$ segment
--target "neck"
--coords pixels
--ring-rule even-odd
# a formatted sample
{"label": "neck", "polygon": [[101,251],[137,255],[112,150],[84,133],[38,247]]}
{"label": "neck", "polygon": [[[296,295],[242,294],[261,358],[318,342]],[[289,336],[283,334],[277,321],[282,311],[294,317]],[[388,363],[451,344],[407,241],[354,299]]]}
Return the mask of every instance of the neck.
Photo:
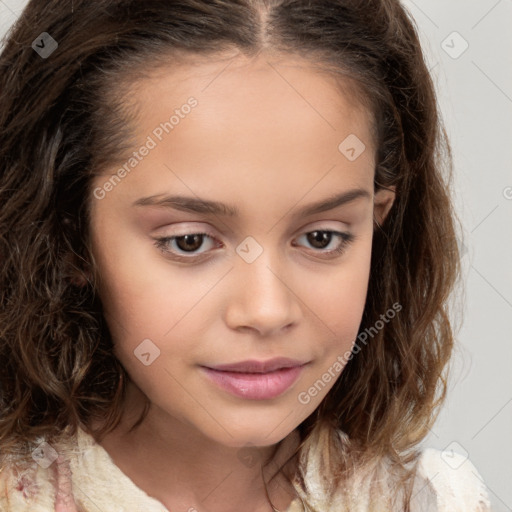
{"label": "neck", "polygon": [[[296,460],[295,456],[286,464],[299,442],[298,432],[294,431],[278,444],[272,446],[243,448],[225,446],[206,437],[191,426],[183,423],[153,406],[145,420],[132,432],[128,431],[142,411],[144,395],[131,382],[128,387],[126,412],[117,428],[98,441],[109,454],[117,466],[140,488],[159,501],[170,510],[207,510],[211,512],[232,512],[242,510],[249,512],[272,512],[267,493],[276,509],[285,512],[294,497],[293,488],[289,482]],[[278,469],[283,466],[283,471],[279,473]]]}

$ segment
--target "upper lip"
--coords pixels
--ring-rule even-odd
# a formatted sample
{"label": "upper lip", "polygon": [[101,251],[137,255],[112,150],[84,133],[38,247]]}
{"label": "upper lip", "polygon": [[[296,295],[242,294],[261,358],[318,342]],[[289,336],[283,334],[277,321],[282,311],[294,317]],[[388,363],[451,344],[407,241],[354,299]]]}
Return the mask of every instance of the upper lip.
{"label": "upper lip", "polygon": [[219,371],[228,371],[245,373],[265,373],[274,371],[280,369],[301,366],[308,362],[305,362],[289,358],[280,357],[265,361],[251,360],[212,366],[208,366],[208,368]]}

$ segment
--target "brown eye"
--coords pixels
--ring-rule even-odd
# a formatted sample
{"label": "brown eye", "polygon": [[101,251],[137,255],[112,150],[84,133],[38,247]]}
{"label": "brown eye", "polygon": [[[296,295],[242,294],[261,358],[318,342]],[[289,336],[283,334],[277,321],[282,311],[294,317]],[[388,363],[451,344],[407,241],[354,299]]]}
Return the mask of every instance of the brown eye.
{"label": "brown eye", "polygon": [[187,234],[179,237],[175,237],[176,244],[179,249],[185,251],[185,252],[190,251],[194,251],[200,248],[202,244],[203,240],[203,234]]}
{"label": "brown eye", "polygon": [[[349,233],[333,231],[334,230],[315,230],[301,235],[306,237],[307,243],[314,248],[320,257],[342,254],[350,243],[355,239],[355,235]],[[325,251],[321,251],[329,246],[333,240],[339,240],[332,249]]]}
{"label": "brown eye", "polygon": [[327,245],[328,246],[333,236],[333,232],[325,231],[314,231],[307,234],[308,243],[312,243],[313,247],[320,249],[324,249]]}
{"label": "brown eye", "polygon": [[[192,233],[188,234],[157,238],[155,241],[155,245],[163,252],[170,257],[176,259],[184,261],[191,260],[195,257],[202,256],[208,249],[205,251],[197,252],[204,244],[204,240],[207,239],[214,241],[215,239],[210,235],[206,233]],[[190,256],[181,256],[184,254],[190,254]]]}
{"label": "brown eye", "polygon": [[[218,242],[218,248],[221,244],[215,238],[207,233],[188,233],[190,234],[177,235],[155,239],[155,246],[167,257],[174,260],[188,263],[197,262],[210,251],[207,249],[198,252],[203,245],[205,240],[209,240],[212,242]],[[322,258],[329,257],[334,257],[343,253],[347,247],[355,238],[354,234],[327,230],[314,230],[303,235],[315,254]],[[335,246],[329,250],[324,250],[331,245]],[[334,245],[333,241],[338,241]]]}

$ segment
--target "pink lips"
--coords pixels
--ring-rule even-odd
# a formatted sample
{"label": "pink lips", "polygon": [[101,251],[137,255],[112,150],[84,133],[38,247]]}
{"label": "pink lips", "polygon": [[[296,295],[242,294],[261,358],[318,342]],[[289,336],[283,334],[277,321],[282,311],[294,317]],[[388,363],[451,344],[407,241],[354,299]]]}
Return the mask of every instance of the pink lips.
{"label": "pink lips", "polygon": [[237,363],[207,367],[203,366],[202,369],[208,377],[223,389],[237,396],[248,399],[259,400],[272,399],[284,393],[298,378],[307,363],[287,358],[278,358],[262,362],[254,360],[244,361]]}

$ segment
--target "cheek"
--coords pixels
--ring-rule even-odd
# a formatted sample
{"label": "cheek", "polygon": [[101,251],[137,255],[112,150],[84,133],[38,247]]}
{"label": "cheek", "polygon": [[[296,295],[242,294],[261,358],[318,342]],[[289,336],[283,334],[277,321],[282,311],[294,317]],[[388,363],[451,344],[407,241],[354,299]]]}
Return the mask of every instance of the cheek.
{"label": "cheek", "polygon": [[[162,383],[167,383],[164,388],[171,390],[176,383],[169,374],[174,375],[182,382],[186,381],[186,375],[182,375],[182,362],[190,358],[190,353],[194,353],[201,339],[197,334],[202,327],[205,304],[209,303],[213,295],[208,293],[219,280],[218,272],[205,271],[199,278],[197,270],[174,267],[162,258],[155,258],[156,250],[146,243],[146,248],[125,242],[126,252],[117,250],[120,245],[106,247],[100,259],[104,292],[102,296],[106,320],[114,342],[114,353],[136,384],[150,397],[161,391]],[[144,362],[151,362],[147,367]]]}
{"label": "cheek", "polygon": [[333,266],[330,272],[326,273],[322,279],[317,280],[317,284],[310,287],[310,291],[306,295],[314,313],[321,319],[331,332],[344,339],[355,339],[360,324],[366,301],[371,259],[371,238],[366,238],[359,241],[359,245],[347,254],[347,258],[337,266]]}
{"label": "cheek", "polygon": [[322,335],[314,337],[320,342],[316,345],[317,353],[317,362],[307,374],[301,384],[297,399],[300,404],[308,407],[308,411],[312,411],[316,408],[338,380],[350,358],[353,347],[356,340],[364,309],[366,299],[371,257],[371,238],[368,243],[362,244],[359,249],[351,254],[350,262],[346,260],[344,265],[340,265],[336,270],[329,274],[329,278],[322,281],[324,286],[315,286],[309,296],[308,303],[315,305],[313,311],[316,316],[321,319]]}
{"label": "cheek", "polygon": [[215,276],[204,275],[204,279],[191,278],[190,270],[174,267],[163,258],[150,240],[118,233],[117,239],[103,238],[109,241],[97,247],[95,251],[95,257],[101,279],[100,292],[105,314],[110,321],[111,331],[123,336],[138,337],[162,336],[184,315],[213,284]]}

